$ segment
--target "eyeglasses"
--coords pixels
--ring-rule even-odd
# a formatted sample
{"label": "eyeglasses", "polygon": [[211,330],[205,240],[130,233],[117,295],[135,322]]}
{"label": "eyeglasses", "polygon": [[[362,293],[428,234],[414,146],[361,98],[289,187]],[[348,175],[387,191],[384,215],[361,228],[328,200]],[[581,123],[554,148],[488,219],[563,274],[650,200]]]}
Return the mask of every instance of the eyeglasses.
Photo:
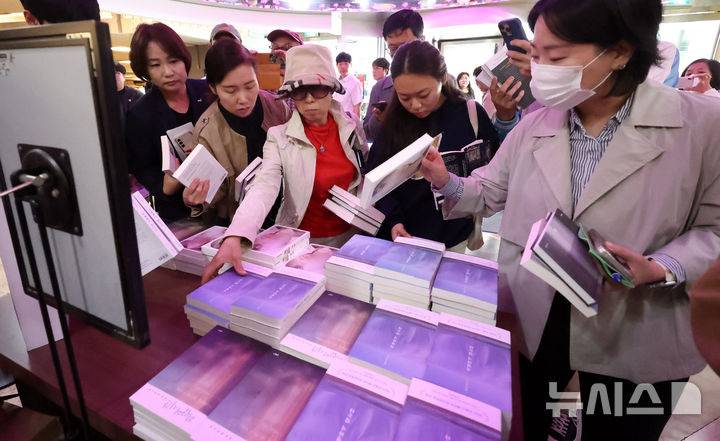
{"label": "eyeglasses", "polygon": [[331,87],[322,85],[313,85],[309,86],[303,86],[299,88],[293,90],[289,92],[289,96],[295,101],[300,101],[306,99],[308,93],[311,94],[314,99],[321,99],[327,97],[330,93],[332,89]]}

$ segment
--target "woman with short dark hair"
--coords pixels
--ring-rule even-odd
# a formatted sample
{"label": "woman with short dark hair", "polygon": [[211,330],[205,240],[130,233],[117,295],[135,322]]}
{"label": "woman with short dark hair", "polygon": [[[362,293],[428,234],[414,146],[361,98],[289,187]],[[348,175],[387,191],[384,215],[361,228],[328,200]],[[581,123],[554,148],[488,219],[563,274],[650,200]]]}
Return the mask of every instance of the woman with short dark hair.
{"label": "woman with short dark hair", "polygon": [[[539,0],[528,17],[534,32],[531,89],[536,99],[546,106],[522,119],[487,166],[462,179],[448,173],[440,156],[432,151],[423,162],[424,175],[445,197],[443,209],[448,218],[490,214],[505,210],[501,228],[499,308],[515,313],[519,327],[513,331],[521,349],[520,371],[524,433],[526,440],[546,440],[550,431],[551,407],[577,370],[579,374],[583,440],[657,440],[688,377],[706,366],[693,341],[686,290],[720,254],[720,107],[710,100],[645,80],[651,65],[658,61],[657,36],[662,14],[661,0]],[[565,298],[519,264],[533,224],[555,208],[607,239],[604,247],[625,262],[634,281],[634,289],[607,281],[597,296],[597,315],[587,318],[572,308]]]}
{"label": "woman with short dark hair", "polygon": [[190,53],[179,35],[164,23],[139,24],[132,38],[130,55],[131,67],[138,77],[152,84],[148,93],[144,95],[128,113],[125,133],[129,170],[154,198],[156,208],[163,219],[170,221],[185,217],[189,214],[189,209],[184,205],[180,192],[167,196],[163,190],[164,174],[162,170],[161,143],[160,138],[169,130],[187,123],[195,123],[210,104],[212,100],[208,93],[207,83],[203,80],[188,79],[192,60]]}
{"label": "woman with short dark hair", "polygon": [[698,59],[689,64],[683,72],[681,76],[693,76],[698,79],[697,85],[684,90],[703,94],[715,97],[720,97],[720,62],[708,59]]}
{"label": "woman with short dark hair", "polygon": [[[183,199],[187,205],[193,208],[192,216],[198,216],[212,207],[217,223],[228,224],[238,205],[233,191],[235,179],[254,159],[261,157],[269,128],[283,124],[290,118],[291,113],[286,101],[278,100],[276,95],[259,88],[255,61],[251,53],[235,39],[219,39],[208,51],[205,58],[206,78],[212,93],[219,98],[203,113],[195,127],[195,144],[201,144],[227,169],[228,175],[210,204],[204,203],[209,186],[209,181],[195,181],[183,191]],[[174,188],[166,189],[167,192],[174,192]]]}

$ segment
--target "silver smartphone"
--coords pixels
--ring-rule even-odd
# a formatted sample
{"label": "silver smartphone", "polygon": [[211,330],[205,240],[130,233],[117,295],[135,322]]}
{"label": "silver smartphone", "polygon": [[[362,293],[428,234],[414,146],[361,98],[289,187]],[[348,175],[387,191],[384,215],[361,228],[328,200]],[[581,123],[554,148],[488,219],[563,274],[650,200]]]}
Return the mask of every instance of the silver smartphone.
{"label": "silver smartphone", "polygon": [[634,284],[634,280],[630,269],[629,269],[624,261],[613,254],[605,247],[605,240],[596,230],[590,229],[587,233],[593,247],[606,263],[621,274],[626,280]]}

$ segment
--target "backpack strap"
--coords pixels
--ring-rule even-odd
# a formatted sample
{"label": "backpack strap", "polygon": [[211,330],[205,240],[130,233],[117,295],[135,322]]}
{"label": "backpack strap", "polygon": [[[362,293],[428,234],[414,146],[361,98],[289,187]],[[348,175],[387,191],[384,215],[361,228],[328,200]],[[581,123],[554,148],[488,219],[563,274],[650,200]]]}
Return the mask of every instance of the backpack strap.
{"label": "backpack strap", "polygon": [[468,113],[470,122],[474,132],[476,139],[478,135],[479,124],[477,108],[477,103],[474,99],[470,99],[465,103],[467,103]]}

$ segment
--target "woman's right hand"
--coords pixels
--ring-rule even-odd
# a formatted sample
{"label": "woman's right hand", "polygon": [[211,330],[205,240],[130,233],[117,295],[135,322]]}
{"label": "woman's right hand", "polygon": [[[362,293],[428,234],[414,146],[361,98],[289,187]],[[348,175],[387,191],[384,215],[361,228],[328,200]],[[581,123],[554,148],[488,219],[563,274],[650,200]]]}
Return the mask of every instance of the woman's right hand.
{"label": "woman's right hand", "polygon": [[229,263],[233,265],[235,271],[240,275],[246,275],[242,262],[242,245],[241,238],[236,236],[231,236],[224,239],[217,253],[205,269],[202,275],[202,284],[205,284],[214,278],[223,265]]}
{"label": "woman's right hand", "polygon": [[191,185],[183,190],[183,200],[186,206],[192,207],[194,206],[201,205],[205,202],[209,188],[210,180],[201,180],[196,178],[191,183]]}
{"label": "woman's right hand", "polygon": [[405,237],[409,238],[412,237],[407,231],[402,223],[397,223],[399,224],[394,225],[391,230],[391,237],[393,241],[398,237]]}
{"label": "woman's right hand", "polygon": [[449,174],[441,155],[437,149],[431,148],[423,160],[421,167],[421,171],[426,180],[428,180],[434,187],[439,189],[446,186],[450,178]]}

